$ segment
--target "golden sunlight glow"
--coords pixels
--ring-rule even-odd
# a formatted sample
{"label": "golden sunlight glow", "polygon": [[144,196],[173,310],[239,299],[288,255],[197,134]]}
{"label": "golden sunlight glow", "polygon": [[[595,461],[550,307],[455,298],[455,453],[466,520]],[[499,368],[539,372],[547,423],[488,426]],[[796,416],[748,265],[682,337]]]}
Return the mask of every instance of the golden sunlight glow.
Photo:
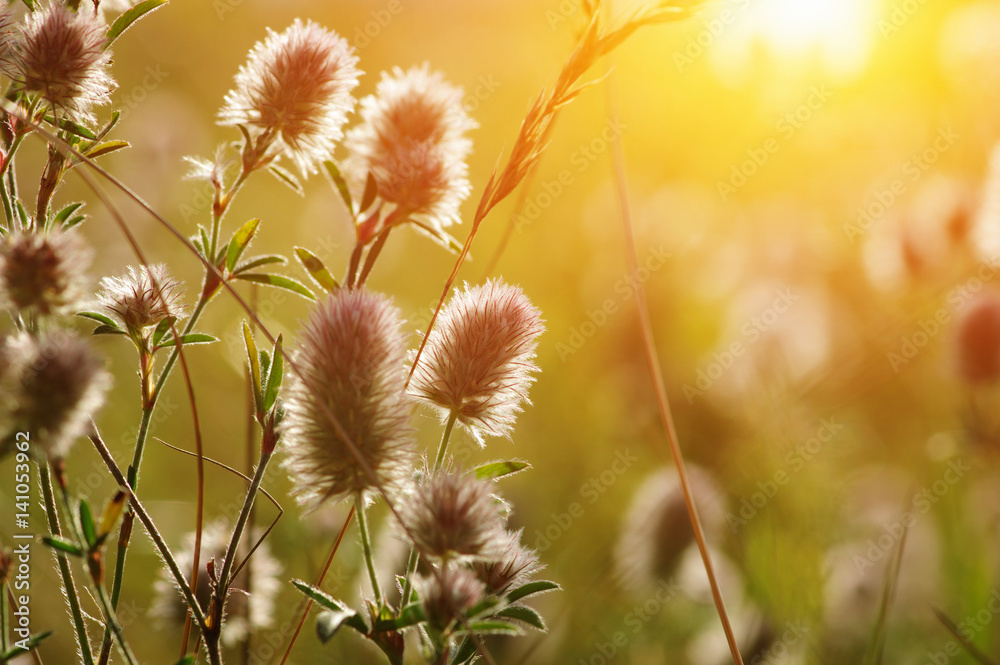
{"label": "golden sunlight glow", "polygon": [[855,74],[864,66],[870,51],[877,21],[877,13],[874,0],[747,0],[727,5],[731,13],[730,26],[720,36],[716,60],[721,69],[732,75],[748,63],[748,55],[762,45],[782,64],[794,67],[818,57],[830,74],[846,77]]}

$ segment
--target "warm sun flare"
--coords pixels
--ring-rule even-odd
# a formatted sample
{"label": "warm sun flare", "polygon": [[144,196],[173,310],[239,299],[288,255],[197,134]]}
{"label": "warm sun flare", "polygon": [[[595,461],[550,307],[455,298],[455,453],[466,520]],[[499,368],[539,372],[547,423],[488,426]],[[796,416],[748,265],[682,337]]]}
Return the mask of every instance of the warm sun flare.
{"label": "warm sun flare", "polygon": [[803,56],[816,55],[820,57],[825,67],[835,74],[849,75],[858,71],[865,64],[871,44],[871,35],[875,26],[876,14],[873,0],[756,0],[739,2],[729,11],[733,14],[731,34],[723,36],[722,42],[729,42],[720,54],[729,69],[735,62],[745,62],[749,51],[762,44],[781,61],[791,63],[800,62]]}

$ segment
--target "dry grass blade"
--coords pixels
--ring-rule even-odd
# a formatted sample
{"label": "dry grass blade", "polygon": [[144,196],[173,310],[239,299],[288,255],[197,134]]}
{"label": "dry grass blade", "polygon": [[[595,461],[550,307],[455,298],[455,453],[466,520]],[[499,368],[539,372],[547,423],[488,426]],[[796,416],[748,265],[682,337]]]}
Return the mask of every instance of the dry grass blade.
{"label": "dry grass blade", "polygon": [[898,582],[901,569],[902,558],[909,529],[909,525],[904,522],[904,529],[887,568],[880,601],[879,610],[869,650],[865,660],[868,665],[881,665],[884,654],[889,612]]}
{"label": "dry grass blade", "polygon": [[962,633],[957,625],[946,615],[939,608],[931,608],[937,618],[945,627],[976,661],[982,665],[998,665],[980,650]]}
{"label": "dry grass blade", "polygon": [[[670,456],[677,470],[694,535],[709,581],[714,602],[724,630],[730,651],[735,665],[744,665],[718,582],[690,485],[671,411],[654,339],[648,305],[643,284],[637,281],[635,285],[637,313],[639,317],[647,368],[651,377],[661,419],[667,438]],[[632,275],[639,271],[639,264],[629,198],[622,142],[619,136],[611,142],[616,190],[619,198],[620,215],[624,231],[628,269]],[[613,92],[608,88],[609,115],[613,115]]]}
{"label": "dry grass blade", "polygon": [[586,26],[578,39],[576,47],[562,68],[551,89],[543,89],[536,98],[523,121],[505,166],[499,172],[495,169],[488,180],[476,209],[469,234],[450,274],[413,361],[407,383],[412,376],[442,307],[467,256],[481,224],[492,209],[509,195],[522,182],[538,161],[547,144],[548,137],[560,109],[573,100],[585,86],[579,81],[599,59],[610,52],[643,26],[683,19],[691,14],[690,8],[663,3],[658,8],[641,10],[627,19],[621,20],[606,28],[601,25],[601,2],[595,1],[586,8],[589,13]]}

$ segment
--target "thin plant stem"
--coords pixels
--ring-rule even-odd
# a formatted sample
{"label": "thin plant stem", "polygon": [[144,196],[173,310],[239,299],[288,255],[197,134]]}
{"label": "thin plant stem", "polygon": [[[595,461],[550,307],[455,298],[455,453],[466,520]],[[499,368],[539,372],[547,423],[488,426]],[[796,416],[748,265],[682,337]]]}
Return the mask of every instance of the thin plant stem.
{"label": "thin plant stem", "polygon": [[125,640],[122,629],[117,619],[115,611],[111,606],[110,599],[100,579],[94,574],[92,579],[100,605],[105,616],[105,621],[110,628],[124,659],[128,665],[138,665],[138,662],[127,641]]}
{"label": "thin plant stem", "polygon": [[355,498],[355,503],[357,519],[362,545],[365,560],[376,601],[380,611],[383,605],[383,598],[375,569],[371,544],[366,517],[366,509],[364,505],[364,499],[359,492]]}
{"label": "thin plant stem", "polygon": [[[691,489],[662,375],[643,283],[635,283],[636,297],[636,308],[639,319],[647,367],[651,377],[662,423],[667,434],[670,455],[677,470],[688,514],[696,541],[710,585],[713,598],[735,665],[744,665],[721,592]],[[617,136],[611,143],[614,176],[624,234],[628,267],[631,274],[637,274],[639,267],[627,182],[624,151],[621,138]],[[614,116],[614,94],[609,85],[608,97],[609,115]]]}
{"label": "thin plant stem", "polygon": [[[144,507],[135,492],[129,491],[129,500],[134,512],[150,536],[157,550],[166,564],[186,601],[200,628],[204,629],[205,623],[205,616],[184,575],[181,571],[173,555],[149,514]],[[119,485],[127,486],[125,478],[106,445],[93,425],[89,437],[112,476]]]}
{"label": "thin plant stem", "polygon": [[0,653],[5,653],[8,649],[8,630],[9,626],[8,621],[6,582],[0,585]]}
{"label": "thin plant stem", "polygon": [[[419,551],[412,546],[408,559],[400,605],[400,613],[409,602],[412,586],[412,579],[419,561]],[[454,426],[457,420],[458,412],[452,411],[447,421],[437,453],[433,469],[434,471],[438,471],[441,467],[443,463]]]}
{"label": "thin plant stem", "polygon": [[[316,587],[321,587],[336,555],[343,539],[356,511],[356,507],[352,506],[327,559],[326,563],[315,584]],[[304,604],[298,623],[279,665],[286,665],[299,634],[314,603],[313,598],[308,598]]]}
{"label": "thin plant stem", "polygon": [[[74,626],[78,646],[82,655],[84,665],[93,665],[93,656],[81,609],[78,594],[69,563],[65,554],[61,552],[55,552],[59,567],[63,585],[69,604],[69,609]],[[48,462],[39,462],[41,484],[49,531],[55,536],[60,536],[61,532],[52,484],[51,475],[48,468]]]}
{"label": "thin plant stem", "polygon": [[258,491],[271,456],[271,452],[263,452],[243,505],[237,520],[236,525],[226,552],[221,572],[219,576],[219,593],[223,594],[227,591],[231,581],[229,578],[236,558],[237,548],[244,531]]}

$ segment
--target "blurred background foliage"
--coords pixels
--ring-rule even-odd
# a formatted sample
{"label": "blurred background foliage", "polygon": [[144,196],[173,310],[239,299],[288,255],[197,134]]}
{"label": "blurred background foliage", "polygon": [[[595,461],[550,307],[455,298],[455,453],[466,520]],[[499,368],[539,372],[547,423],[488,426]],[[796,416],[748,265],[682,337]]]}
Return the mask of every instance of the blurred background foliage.
{"label": "blurred background foliage", "polygon": [[[513,196],[487,219],[459,279],[475,282],[494,274],[521,285],[548,320],[538,356],[542,371],[512,441],[489,441],[485,451],[463,438],[457,450],[464,463],[517,456],[535,467],[503,483],[518,524],[564,590],[539,601],[551,634],[493,646],[500,663],[725,663],[726,650],[696,554],[689,547],[665,576],[680,586],[629,584],[619,573],[616,548],[634,492],[664,460],[665,445],[639,343],[633,279],[643,280],[682,445],[689,460],[712,473],[723,497],[705,520],[748,663],[760,647],[771,662],[860,663],[875,628],[885,572],[907,521],[906,545],[888,625],[885,662],[974,662],[946,651],[955,640],[931,613],[934,606],[969,630],[979,649],[1000,658],[995,599],[1000,583],[995,410],[1000,396],[989,383],[968,384],[960,378],[956,326],[963,307],[997,287],[995,269],[983,268],[991,225],[989,157],[1000,132],[1000,2],[949,0],[750,0],[716,4],[686,22],[642,30],[612,56],[613,74],[564,110],[517,218]],[[205,184],[185,180],[184,155],[208,156],[237,133],[214,125],[215,114],[250,46],[301,15],[340,32],[357,46],[364,75],[358,95],[371,93],[381,71],[428,62],[466,90],[468,109],[481,126],[473,135],[471,212],[497,157],[510,145],[529,103],[569,53],[582,13],[572,0],[456,1],[178,0],[135,27],[115,48],[116,101],[126,112],[117,134],[134,145],[104,163],[185,234],[209,217]],[[342,272],[353,241],[349,220],[328,181],[313,176],[302,198],[266,175],[257,175],[239,198],[226,224],[262,218],[256,249],[288,255],[302,245]],[[240,309],[221,296],[198,327],[220,335],[225,352],[190,350],[206,454],[243,469],[249,462]],[[408,230],[393,235],[368,285],[394,295],[418,340],[453,262],[453,256]],[[144,500],[174,545],[194,526],[194,461],[152,441],[144,465]],[[347,512],[335,507],[307,517],[283,498],[285,512],[270,540],[287,578],[314,578]],[[128,629],[141,660],[162,663],[179,648],[179,629],[160,627],[145,616],[158,559],[147,539],[136,539],[123,597],[139,621]],[[131,348],[115,339],[101,338],[118,380],[98,423],[121,461],[129,457],[140,408]],[[195,299],[201,267],[165,230],[117,192],[116,200],[150,260],[168,262]],[[607,141],[623,140],[643,271],[630,276],[625,264]],[[114,275],[136,260],[106,211],[93,202],[85,232],[99,253],[94,273]],[[291,662],[376,662],[370,646],[346,634],[321,648],[308,623]],[[190,414],[179,373],[161,404],[153,435],[180,447],[194,449]],[[309,303],[285,292],[259,291],[254,299],[264,322],[293,343]],[[255,636],[250,663],[277,663],[300,595],[285,586],[270,630]],[[36,593],[36,619],[61,631],[42,651],[47,663],[69,662],[73,647],[59,593]],[[68,461],[71,483],[98,503],[114,491],[95,454],[81,444]],[[234,514],[245,485],[226,472],[208,469],[206,516]],[[358,602],[360,548],[344,547],[331,569],[327,591]],[[33,189],[43,150],[21,154],[21,187]],[[435,446],[440,425],[420,411],[421,445]],[[285,498],[288,481],[277,465],[264,486]],[[57,200],[92,197],[72,178]],[[659,530],[644,526],[669,541],[685,542],[685,529]],[[259,501],[255,520],[265,524],[275,510]],[[56,575],[40,563],[35,578],[55,585]],[[608,118],[606,85],[617,110]]]}

